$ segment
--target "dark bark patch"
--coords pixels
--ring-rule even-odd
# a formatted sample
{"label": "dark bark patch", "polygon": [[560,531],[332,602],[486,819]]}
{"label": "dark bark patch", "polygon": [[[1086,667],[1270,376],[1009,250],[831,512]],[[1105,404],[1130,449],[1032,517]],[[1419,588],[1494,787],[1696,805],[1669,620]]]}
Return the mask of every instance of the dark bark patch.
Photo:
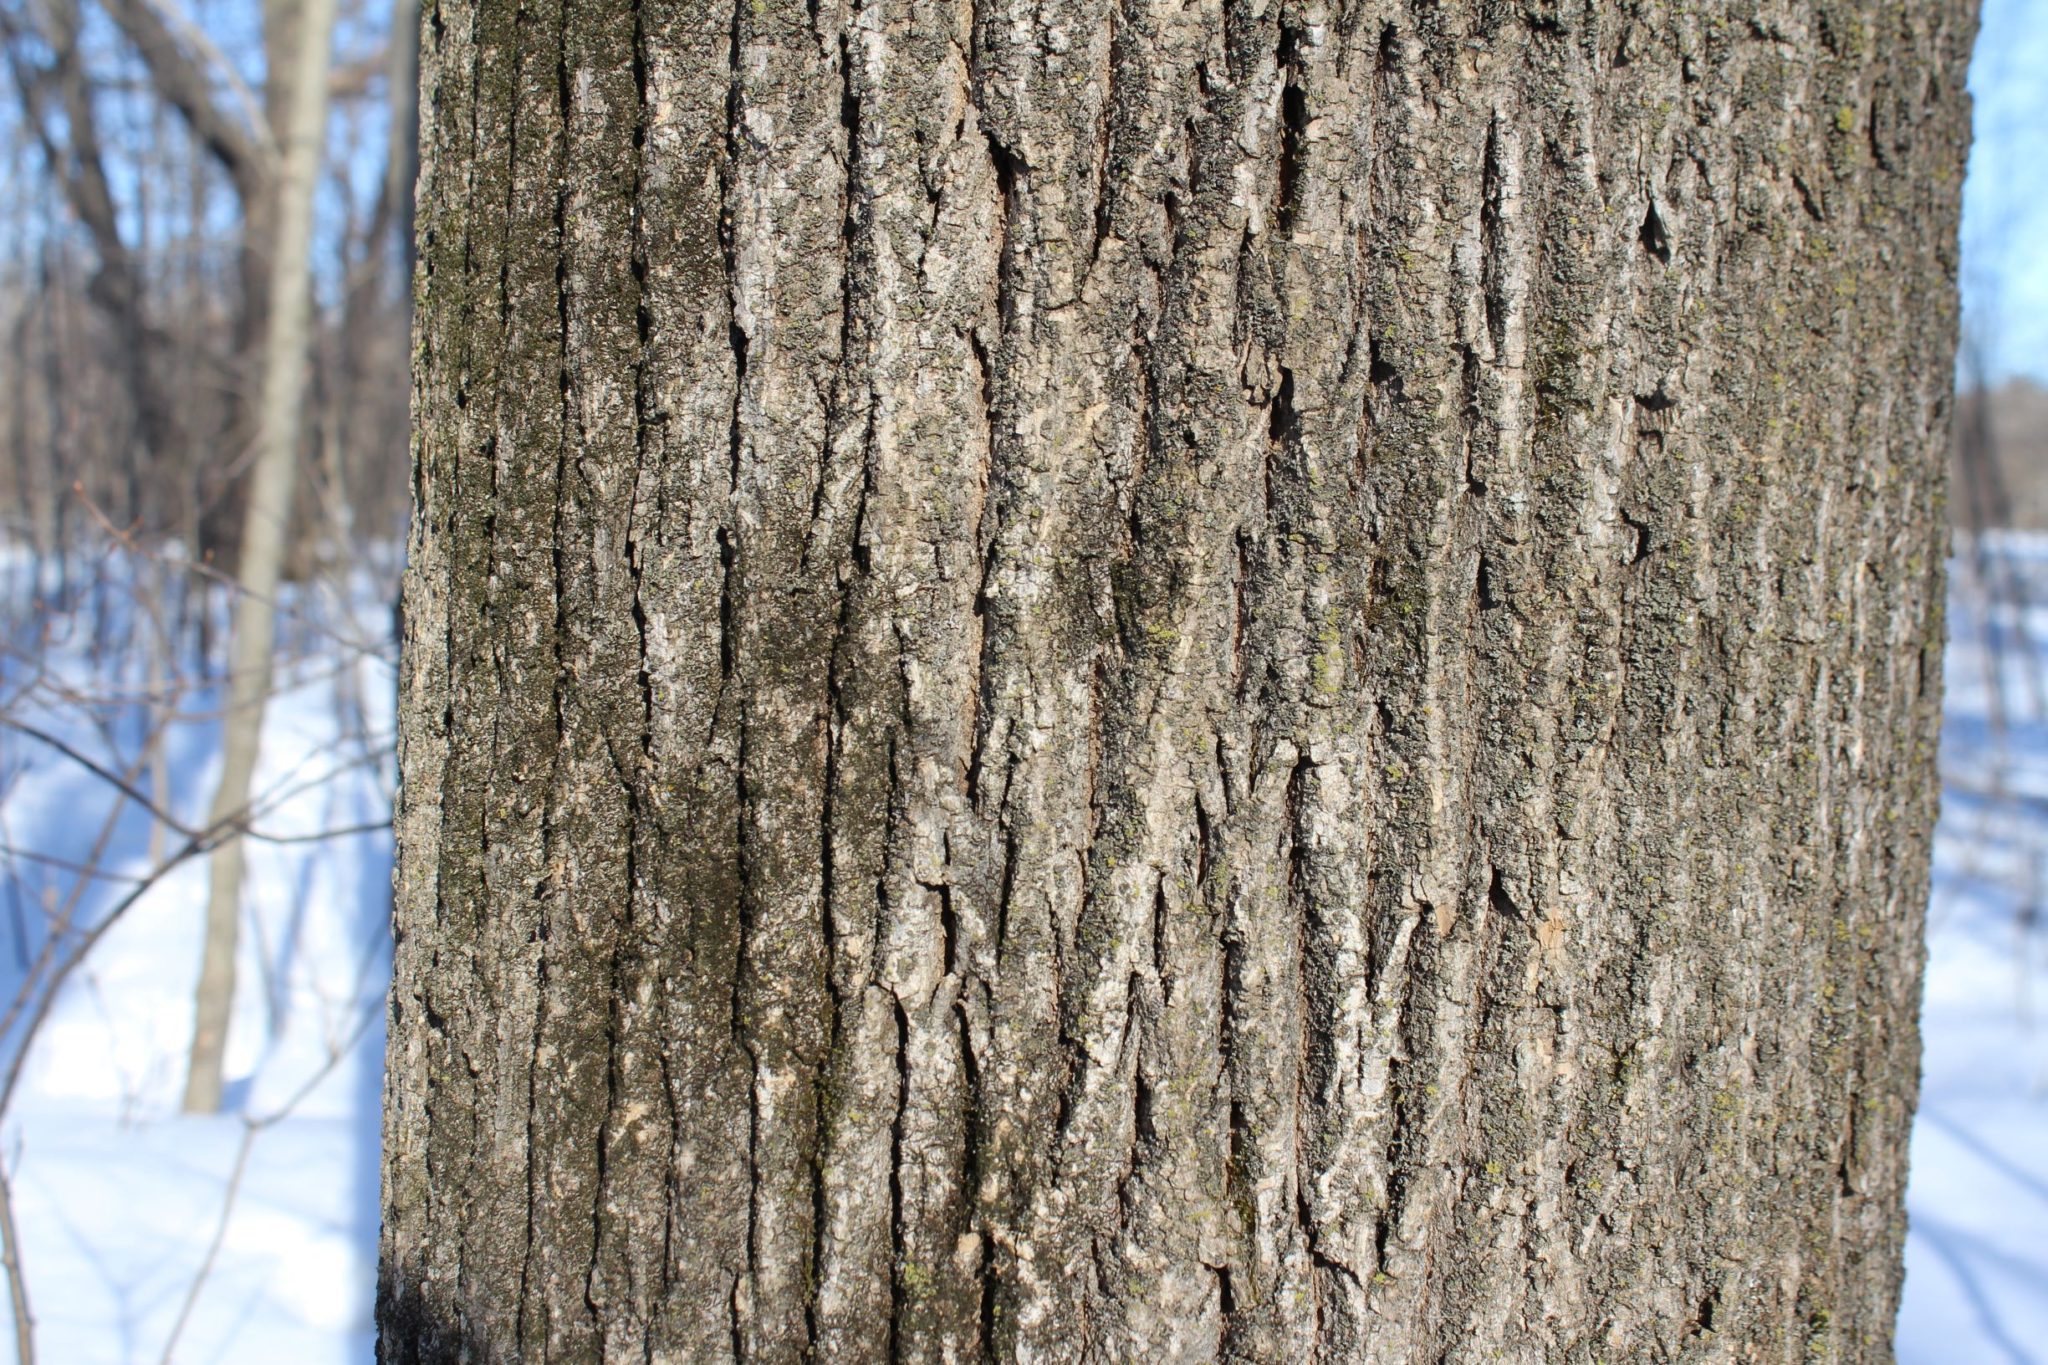
{"label": "dark bark patch", "polygon": [[1672,258],[1671,242],[1665,225],[1653,200],[1649,204],[1638,234],[1638,239],[1643,249],[1663,264],[1668,265]]}

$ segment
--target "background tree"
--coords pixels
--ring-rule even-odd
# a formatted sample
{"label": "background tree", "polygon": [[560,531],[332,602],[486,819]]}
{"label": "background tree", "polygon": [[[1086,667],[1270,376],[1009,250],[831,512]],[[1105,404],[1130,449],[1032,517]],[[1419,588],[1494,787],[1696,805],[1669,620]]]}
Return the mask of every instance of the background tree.
{"label": "background tree", "polygon": [[[222,702],[222,764],[207,824],[241,819],[248,808],[272,666],[273,614],[281,582],[357,568],[363,546],[388,544],[404,517],[404,322],[413,155],[416,30],[412,0],[350,7],[351,28],[387,38],[337,65],[329,62],[328,20],[301,20],[316,0],[274,0],[248,8],[233,56],[173,0],[0,0],[0,36],[23,116],[10,130],[29,140],[64,213],[25,195],[11,237],[41,257],[41,274],[0,268],[15,381],[1,400],[8,443],[0,474],[29,513],[15,530],[59,571],[58,611],[68,607],[73,566],[102,557],[111,538],[150,554],[164,547],[236,588]],[[230,837],[213,852],[207,936],[196,1001],[187,1108],[208,1112],[219,1106],[242,911],[242,846]],[[172,628],[146,644],[152,678],[180,667],[192,636],[202,670],[212,664],[216,613],[173,572]],[[106,622],[130,592],[93,574],[87,589]],[[149,767],[153,792],[168,805],[168,768],[159,754]],[[75,493],[90,506],[80,534],[65,527]],[[320,29],[318,50],[305,43],[307,21]],[[315,230],[323,187],[327,225]],[[380,78],[382,103],[364,98]]]}
{"label": "background tree", "polygon": [[1939,679],[1943,457],[1951,400],[1967,2],[1090,4],[484,3],[435,13],[424,57],[418,499],[407,594],[396,963],[385,1147],[384,1359],[1883,1360],[1897,1298]]}
{"label": "background tree", "polygon": [[[314,202],[328,113],[327,80],[334,14],[333,0],[300,0],[290,28],[296,48],[280,54],[290,77],[276,81],[291,92],[281,120],[274,210],[267,235],[270,269],[264,376],[258,406],[257,443],[238,561],[220,775],[209,814],[210,826],[233,820],[249,805],[272,674],[278,589],[282,581],[298,464],[309,346]],[[212,853],[201,975],[195,991],[195,1025],[184,1105],[191,1112],[214,1112],[221,1104],[227,1028],[232,1008],[245,864],[242,840],[229,837]]]}
{"label": "background tree", "polygon": [[[179,541],[195,556],[234,569],[255,459],[269,317],[280,140],[272,126],[288,105],[297,3],[232,1],[202,28],[176,0],[0,0],[0,37],[21,117],[0,110],[0,141],[26,142],[40,166],[18,178],[0,224],[16,248],[0,271],[0,313],[11,333],[15,377],[0,405],[7,432],[0,481],[28,512],[22,530],[41,556],[60,558],[68,496],[75,486],[115,523],[153,545]],[[414,29],[412,0],[344,5],[342,58],[320,80],[340,111],[323,140],[322,227],[314,239],[312,336],[319,372],[305,415],[302,467],[290,577],[355,556],[347,540],[359,526],[370,540],[395,535],[405,513],[404,388],[406,294],[399,236],[409,228]]]}

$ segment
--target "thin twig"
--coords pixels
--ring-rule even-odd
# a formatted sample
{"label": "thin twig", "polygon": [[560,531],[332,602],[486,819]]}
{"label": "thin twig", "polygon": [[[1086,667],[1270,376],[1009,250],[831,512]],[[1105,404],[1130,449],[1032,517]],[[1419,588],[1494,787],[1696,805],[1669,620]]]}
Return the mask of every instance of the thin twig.
{"label": "thin twig", "polygon": [[6,1171],[4,1160],[0,1160],[0,1265],[4,1265],[14,1322],[17,1365],[34,1365],[35,1358],[33,1318],[19,1252],[19,1236],[13,1206],[11,1182]]}
{"label": "thin twig", "polygon": [[243,1116],[243,1133],[224,1193],[221,1209],[211,1241],[187,1291],[160,1358],[160,1365],[171,1365],[173,1354],[214,1266],[223,1245],[257,1136],[290,1115],[355,1047],[366,1031],[375,1011],[367,1008],[360,1010],[356,1026],[343,1041],[329,1049],[327,1059],[274,1112],[258,1117]]}
{"label": "thin twig", "polygon": [[[184,844],[145,874],[82,937],[71,955],[49,972],[44,989],[24,1027],[22,1041],[12,1057],[0,1087],[0,1118],[7,1112],[33,1042],[70,975],[87,958],[98,943],[156,883],[186,861],[210,852],[223,841],[238,836],[240,823],[250,817],[250,806],[192,835]],[[0,1024],[0,1037],[5,1037],[15,1012],[21,1008],[34,981],[42,975],[47,962],[39,962],[26,979],[5,1024]],[[366,822],[363,832],[387,827],[380,822]],[[51,931],[60,938],[68,924]],[[347,764],[335,769],[336,774],[358,764]],[[252,802],[251,807],[260,807],[263,802]]]}
{"label": "thin twig", "polygon": [[232,595],[247,596],[268,602],[280,617],[328,639],[356,654],[390,662],[394,656],[396,643],[374,645],[310,618],[303,612],[281,600],[281,595],[260,594],[250,591],[233,576],[202,562],[185,560],[175,563],[138,542],[130,532],[116,525],[97,505],[85,491],[82,484],[74,484],[73,494],[108,536],[136,555],[172,569],[206,579],[223,587]]}
{"label": "thin twig", "polygon": [[[191,839],[207,833],[186,823],[165,810],[129,782],[59,738],[39,728],[8,716],[0,716],[0,725],[48,745],[103,780],[170,829]],[[254,841],[273,844],[288,844],[316,842],[389,828],[389,821],[370,822],[301,834],[274,834],[242,826],[242,822],[252,817],[254,808],[275,807],[281,798],[257,802],[215,827]],[[354,767],[363,766],[361,761],[350,761],[320,776],[313,785],[323,783]]]}
{"label": "thin twig", "polygon": [[160,809],[151,798],[130,782],[85,754],[61,738],[11,716],[0,716],[0,725],[36,740],[60,753],[116,789],[156,818],[189,837],[195,831],[174,816]]}
{"label": "thin twig", "polygon": [[136,875],[105,871],[98,867],[16,846],[10,843],[0,842],[0,856],[18,858],[70,872],[89,880],[127,883],[132,884],[141,879]]}
{"label": "thin twig", "polygon": [[273,845],[286,845],[321,842],[371,833],[390,833],[393,823],[386,819],[332,827],[301,834],[287,835],[265,833],[251,830],[240,831],[242,837]]}
{"label": "thin twig", "polygon": [[171,1365],[175,1348],[196,1304],[225,1238],[232,1212],[259,1127],[245,1120],[243,1133],[228,1180],[221,1213],[202,1262],[184,1299],[160,1357],[160,1365]]}
{"label": "thin twig", "polygon": [[49,974],[48,981],[25,1026],[21,1045],[17,1048],[0,1087],[0,1117],[8,1110],[33,1042],[72,972],[88,957],[95,946],[161,878],[190,859],[210,851],[219,842],[233,833],[223,829],[208,839],[192,838],[170,855],[116,903],[114,907],[83,935],[76,950]]}

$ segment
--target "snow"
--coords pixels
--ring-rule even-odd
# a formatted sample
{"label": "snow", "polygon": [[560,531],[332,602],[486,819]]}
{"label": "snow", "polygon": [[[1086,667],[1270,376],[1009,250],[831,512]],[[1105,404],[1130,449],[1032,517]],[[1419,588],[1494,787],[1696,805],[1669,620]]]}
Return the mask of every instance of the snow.
{"label": "snow", "polygon": [[2003,534],[1987,539],[1981,556],[1965,541],[1953,565],[1942,762],[1945,788],[1929,913],[1928,970],[1922,1014],[1923,1076],[1908,1195],[1907,1277],[1898,1333],[1898,1358],[1907,1365],[1948,1365],[1952,1362],[2048,1363],[2048,1015],[2048,943],[2040,917],[2048,896],[2048,536]]}
{"label": "snow", "polygon": [[[205,858],[193,856],[161,876],[109,930],[62,989],[34,1039],[0,1137],[11,1180],[39,1361],[94,1365],[149,1361],[364,1362],[372,1358],[383,986],[388,975],[389,833],[381,828],[308,843],[272,841],[389,820],[394,679],[389,647],[353,648],[389,629],[388,575],[358,574],[343,592],[295,589],[284,599],[279,684],[265,727],[248,876],[228,1058],[228,1113],[214,1119],[179,1115],[207,884]],[[218,770],[218,679],[149,677],[141,662],[155,642],[146,611],[125,610],[128,589],[162,605],[181,566],[113,563],[98,570],[113,579],[115,611],[95,630],[91,601],[42,617],[51,630],[27,659],[20,611],[9,621],[19,650],[0,667],[0,715],[31,725],[125,776],[160,717],[169,810],[186,827],[202,826]],[[150,815],[99,777],[37,738],[0,733],[0,845],[95,866],[108,877],[87,883],[74,922],[96,923],[144,876],[184,846],[183,834],[161,833],[153,850]],[[13,996],[41,945],[42,906],[61,908],[81,879],[70,869],[15,859],[12,904],[0,905],[0,1007]],[[24,601],[26,564],[0,561],[8,603]],[[4,1034],[5,1062],[20,1048],[20,1026]],[[153,785],[145,771],[130,780],[145,795]],[[213,591],[210,609],[225,618],[223,593]]]}
{"label": "snow", "polygon": [[[204,859],[188,859],[148,887],[65,983],[35,1038],[0,1132],[0,1160],[11,1178],[40,1360],[89,1365],[160,1361],[358,1365],[372,1360],[383,979],[388,969],[389,835],[375,829],[314,842],[253,841],[230,1056],[230,1113],[214,1119],[178,1115],[206,885]],[[1906,1365],[1975,1361],[2048,1365],[2048,949],[2036,920],[2048,889],[2048,538],[2003,537],[1985,546],[1993,583],[2014,606],[1986,611],[1969,553],[1956,561],[1943,761],[1946,790],[1930,916],[1922,1108],[1914,1135],[1906,1289],[1897,1345]],[[300,836],[383,820],[390,806],[393,690],[387,576],[363,571],[343,590],[298,591],[289,601],[281,686],[267,722],[258,788],[273,797],[254,824],[268,836]],[[0,732],[0,848],[11,889],[0,903],[0,1010],[14,994],[78,876],[24,851],[138,878],[181,846],[136,804],[46,743]],[[98,650],[83,606],[45,618],[54,628],[30,656],[14,612],[15,651],[0,663],[0,714],[33,725],[120,772],[142,752],[151,707],[133,698],[155,689],[129,650]],[[217,765],[216,689],[190,677],[163,736],[169,806],[187,826],[201,823]],[[88,885],[74,923],[96,924],[131,888],[110,879]],[[0,550],[0,600],[23,601],[27,563]],[[178,567],[114,568],[115,584],[160,589]],[[0,1064],[12,1064],[25,1031],[19,1019],[0,1024]],[[110,631],[147,636],[135,612]]]}

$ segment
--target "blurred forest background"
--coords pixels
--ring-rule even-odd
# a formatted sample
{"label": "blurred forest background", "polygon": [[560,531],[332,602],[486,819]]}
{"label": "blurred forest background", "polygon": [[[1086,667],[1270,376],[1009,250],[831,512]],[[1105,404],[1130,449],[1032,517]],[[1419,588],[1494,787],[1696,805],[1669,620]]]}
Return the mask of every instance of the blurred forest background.
{"label": "blurred forest background", "polygon": [[[7,535],[53,561],[112,526],[152,547],[175,543],[197,562],[233,570],[245,511],[270,310],[282,122],[289,101],[299,0],[3,0],[0,28],[15,105],[0,120],[0,330],[9,380],[0,417]],[[335,22],[311,259],[314,308],[290,577],[300,581],[347,557],[354,540],[402,538],[407,506],[406,378],[417,31],[414,1],[350,0]]]}
{"label": "blurred forest background", "polygon": [[[407,410],[418,7],[414,0],[0,0],[0,818],[0,1254],[8,1338],[21,1361],[371,1360],[378,1110],[389,897],[396,600],[409,505]],[[2048,879],[2048,273],[2038,159],[2048,140],[2048,4],[1990,0],[1972,85],[1979,103],[1964,230],[1966,350],[1958,379],[1946,799],[1930,925],[1926,1104],[1917,1136],[1902,1359],[2048,1361],[2048,1050],[2034,1025],[2048,964],[2039,927]]]}
{"label": "blurred forest background", "polygon": [[387,961],[395,603],[409,501],[407,402],[418,7],[410,0],[0,0],[0,662],[0,1245],[15,1353],[21,1360],[368,1359],[382,997]]}

